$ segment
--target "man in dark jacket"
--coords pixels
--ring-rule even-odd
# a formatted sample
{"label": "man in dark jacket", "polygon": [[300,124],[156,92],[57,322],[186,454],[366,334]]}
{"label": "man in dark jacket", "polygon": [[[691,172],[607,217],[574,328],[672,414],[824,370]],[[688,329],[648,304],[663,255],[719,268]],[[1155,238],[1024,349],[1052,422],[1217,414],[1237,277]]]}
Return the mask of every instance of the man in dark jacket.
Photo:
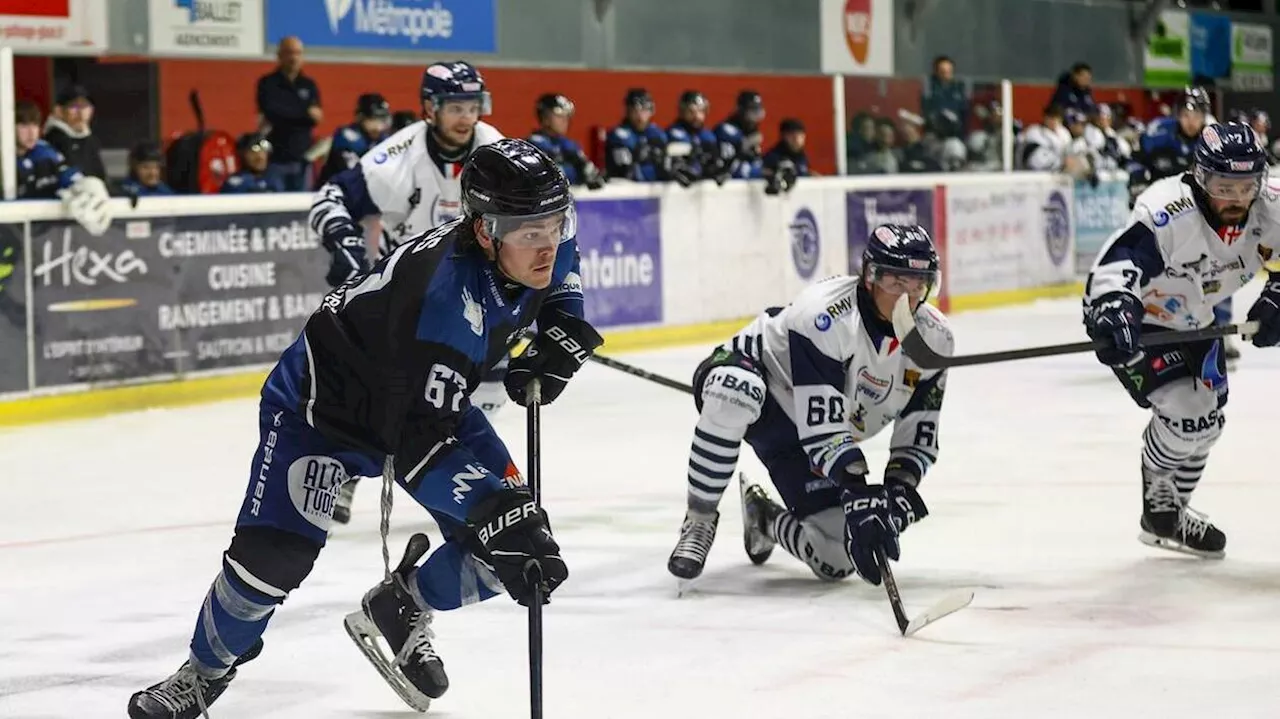
{"label": "man in dark jacket", "polygon": [[1085,116],[1095,115],[1098,111],[1096,102],[1092,94],[1092,70],[1090,64],[1079,62],[1072,66],[1069,72],[1060,76],[1051,103],[1060,107],[1064,110],[1071,108],[1077,109]]}
{"label": "man in dark jacket", "polygon": [[92,120],[94,109],[91,99],[86,89],[79,85],[69,85],[56,96],[56,105],[45,126],[44,139],[66,158],[68,164],[80,169],[83,174],[105,180],[106,174],[101,143],[93,133],[90,124]]}
{"label": "man in dark jacket", "polygon": [[954,62],[948,57],[943,55],[935,58],[933,65],[933,73],[929,78],[922,93],[921,104],[926,130],[939,138],[962,137],[967,129],[968,113],[968,101],[963,84],[954,78]]}
{"label": "man in dark jacket", "polygon": [[259,79],[257,87],[257,103],[268,142],[273,149],[269,171],[278,178],[285,191],[310,191],[310,165],[305,156],[313,141],[313,129],[322,119],[319,90],[314,81],[302,73],[303,59],[303,44],[297,37],[286,37],[280,40],[277,50],[278,65],[277,70]]}

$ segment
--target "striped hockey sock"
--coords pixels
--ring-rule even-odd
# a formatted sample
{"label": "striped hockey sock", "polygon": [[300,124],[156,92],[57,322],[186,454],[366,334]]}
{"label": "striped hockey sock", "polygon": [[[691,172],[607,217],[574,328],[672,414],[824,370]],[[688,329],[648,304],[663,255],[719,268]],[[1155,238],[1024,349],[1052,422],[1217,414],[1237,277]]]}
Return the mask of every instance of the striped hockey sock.
{"label": "striped hockey sock", "polygon": [[1197,455],[1187,459],[1175,471],[1173,476],[1182,504],[1186,506],[1202,475],[1207,463],[1207,455]]}
{"label": "striped hockey sock", "polygon": [[699,512],[712,513],[716,511],[720,500],[730,483],[738,460],[740,446],[746,428],[728,428],[710,421],[701,416],[695,428],[690,450],[688,470],[688,508]]}

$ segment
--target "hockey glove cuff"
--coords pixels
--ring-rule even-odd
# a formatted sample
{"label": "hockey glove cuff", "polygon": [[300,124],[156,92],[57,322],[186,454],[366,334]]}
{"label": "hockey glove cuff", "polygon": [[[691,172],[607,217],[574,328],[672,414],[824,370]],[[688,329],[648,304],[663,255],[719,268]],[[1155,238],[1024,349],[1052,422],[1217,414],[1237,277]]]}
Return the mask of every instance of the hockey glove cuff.
{"label": "hockey glove cuff", "polygon": [[1135,296],[1125,292],[1111,292],[1095,300],[1087,310],[1085,322],[1088,335],[1102,345],[1094,349],[1100,363],[1114,367],[1129,365],[1140,357],[1141,324],[1145,311],[1139,299]]}
{"label": "hockey glove cuff", "polygon": [[481,547],[475,553],[478,559],[490,565],[513,599],[526,607],[532,602],[534,586],[530,580],[539,575],[544,604],[549,601],[549,596],[568,576],[567,568],[560,556],[560,548],[551,533],[545,511],[536,506],[531,495],[525,490],[507,489],[496,492],[478,503],[468,514],[467,524]]}
{"label": "hockey glove cuff", "polygon": [[909,483],[896,479],[887,479],[885,483],[886,495],[889,501],[889,518],[893,525],[896,532],[900,534],[913,524],[928,516],[929,511],[916,487]]}
{"label": "hockey glove cuff", "polygon": [[858,575],[872,585],[879,586],[882,580],[881,573],[876,557],[877,550],[883,551],[889,559],[897,560],[900,555],[898,534],[890,515],[890,502],[884,486],[850,483],[840,493],[845,517],[844,534],[845,549]]}
{"label": "hockey glove cuff", "polygon": [[1269,347],[1280,344],[1280,273],[1271,273],[1261,294],[1249,310],[1247,317],[1248,321],[1256,321],[1260,323],[1260,328],[1252,338],[1252,343],[1258,347]]}
{"label": "hockey glove cuff", "polygon": [[534,378],[541,381],[541,404],[550,404],[561,394],[571,378],[604,340],[593,327],[584,320],[561,310],[554,310],[549,318],[539,317],[540,331],[522,355],[512,358],[504,381],[509,398],[523,406],[527,403],[527,387]]}
{"label": "hockey glove cuff", "polygon": [[325,279],[331,287],[337,287],[366,269],[366,247],[363,238],[355,235],[350,235],[339,238],[325,238],[324,245],[331,254],[331,264]]}

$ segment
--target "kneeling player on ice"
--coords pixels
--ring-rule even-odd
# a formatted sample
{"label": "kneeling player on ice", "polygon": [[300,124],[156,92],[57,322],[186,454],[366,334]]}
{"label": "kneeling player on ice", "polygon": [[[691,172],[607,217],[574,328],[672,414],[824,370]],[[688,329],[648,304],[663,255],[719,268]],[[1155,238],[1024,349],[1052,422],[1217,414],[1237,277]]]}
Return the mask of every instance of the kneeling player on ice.
{"label": "kneeling player on ice", "polygon": [[[331,291],[264,383],[260,405],[260,441],[234,536],[200,612],[187,660],[174,675],[133,695],[128,706],[132,719],[194,719],[224,691],[240,666],[260,654],[265,627],[279,604],[305,580],[325,543],[336,496],[349,476],[390,473],[436,520],[446,541],[420,566],[414,566],[425,551],[425,535],[415,535],[394,575],[365,594],[362,611],[347,617],[348,631],[405,701],[420,711],[449,685],[432,640],[433,611],[459,608],[506,592],[523,604],[534,595],[525,568],[538,565],[544,593],[551,593],[568,575],[544,513],[522,487],[506,447],[469,396],[482,375],[536,319],[539,331],[527,353],[513,360],[505,382],[513,400],[523,405],[528,382],[539,379],[543,403],[553,401],[601,340],[584,318],[573,203],[565,175],[551,159],[525,140],[504,140],[476,149],[462,173],[463,216],[401,244],[391,255]],[[369,649],[380,634],[389,646],[394,662]]]}
{"label": "kneeling player on ice", "polygon": [[[833,277],[806,288],[788,307],[768,309],[717,350],[696,369],[693,386],[700,415],[694,432],[688,470],[688,507],[677,546],[669,558],[668,571],[685,581],[701,574],[716,531],[719,501],[729,485],[744,438],[764,464],[786,507],[773,503],[762,488],[741,479],[745,548],[753,563],[764,563],[777,542],[824,580],[841,579],[856,571],[865,581],[879,586],[882,575],[875,556],[879,549],[895,561],[899,555],[899,533],[929,513],[917,489],[938,453],[938,423],[946,372],[922,370],[901,352],[890,318],[896,301],[905,293],[912,299],[919,326],[931,344],[950,349],[954,342],[944,314],[924,301],[938,279],[938,257],[927,231],[918,226],[884,225],[871,232],[860,275]],[[881,483],[867,482],[869,471],[859,444],[893,423],[890,457]]]}
{"label": "kneeling player on ice", "polygon": [[[1198,140],[1191,171],[1156,181],[1137,197],[1128,226],[1115,234],[1104,246],[1090,273],[1084,296],[1087,334],[1108,344],[1096,352],[1099,361],[1111,367],[1134,401],[1153,415],[1145,431],[1141,464],[1143,495],[1140,540],[1150,545],[1218,559],[1224,554],[1225,534],[1187,505],[1205,468],[1208,454],[1223,430],[1228,391],[1223,340],[1213,339],[1143,353],[1138,344],[1143,332],[1206,328],[1214,323],[1214,306],[1235,293],[1254,276],[1280,245],[1280,188],[1267,184],[1267,156],[1252,128],[1238,122],[1206,127]],[[1280,344],[1280,277],[1273,273],[1247,317],[1262,324],[1252,343],[1258,347]]]}

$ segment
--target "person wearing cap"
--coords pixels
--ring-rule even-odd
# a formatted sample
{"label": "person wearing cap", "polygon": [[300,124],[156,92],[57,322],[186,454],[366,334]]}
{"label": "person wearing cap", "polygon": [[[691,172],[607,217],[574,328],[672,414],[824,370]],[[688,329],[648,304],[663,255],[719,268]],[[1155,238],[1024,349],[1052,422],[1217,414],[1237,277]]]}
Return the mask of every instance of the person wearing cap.
{"label": "person wearing cap", "polygon": [[745,179],[761,177],[762,137],[759,126],[766,114],[761,94],[747,88],[738,94],[734,111],[714,129],[714,133],[719,144],[720,155],[724,168],[732,178]]}
{"label": "person wearing cap", "polygon": [[548,93],[539,97],[535,105],[535,113],[540,127],[528,136],[528,140],[551,157],[561,168],[571,185],[586,185],[589,190],[601,189],[606,181],[578,143],[566,136],[575,108],[573,102],[564,94]]}
{"label": "person wearing cap", "polygon": [[281,38],[277,48],[277,69],[259,79],[256,92],[257,104],[262,120],[259,130],[265,132],[265,138],[274,150],[269,168],[287,191],[308,191],[310,164],[305,157],[313,142],[313,128],[323,120],[318,87],[312,78],[302,73],[303,61],[303,43],[296,37]]}
{"label": "person wearing cap", "polygon": [[88,92],[83,86],[74,84],[66,87],[56,95],[54,110],[45,126],[44,139],[65,156],[70,164],[78,168],[86,175],[106,180],[106,171],[102,156],[102,145],[90,127],[95,110]]}
{"label": "person wearing cap", "polygon": [[654,182],[667,180],[667,164],[665,149],[668,140],[665,132],[652,121],[655,109],[654,100],[645,88],[632,88],[626,93],[624,101],[625,114],[622,122],[609,131],[606,142],[605,175],[609,178],[619,178],[642,182]]}
{"label": "person wearing cap", "polygon": [[240,171],[227,178],[219,192],[227,194],[286,192],[285,188],[276,174],[269,171],[269,163],[273,148],[270,142],[257,133],[247,133],[240,136],[236,144],[242,167]]}
{"label": "person wearing cap", "polygon": [[809,160],[805,151],[806,131],[804,124],[800,120],[793,118],[784,118],[779,125],[780,140],[763,156],[761,172],[766,181],[766,194],[773,194],[789,191],[800,177],[811,175]]}
{"label": "person wearing cap", "polygon": [[333,135],[327,159],[321,171],[317,184],[322,185],[337,173],[355,166],[368,149],[387,137],[391,119],[390,103],[379,93],[367,93],[359,96],[355,111],[355,122],[339,128]]}
{"label": "person wearing cap", "polygon": [[159,144],[152,141],[142,141],[133,147],[129,154],[129,176],[118,184],[121,194],[137,197],[175,194],[171,187],[163,181],[163,157]]}

